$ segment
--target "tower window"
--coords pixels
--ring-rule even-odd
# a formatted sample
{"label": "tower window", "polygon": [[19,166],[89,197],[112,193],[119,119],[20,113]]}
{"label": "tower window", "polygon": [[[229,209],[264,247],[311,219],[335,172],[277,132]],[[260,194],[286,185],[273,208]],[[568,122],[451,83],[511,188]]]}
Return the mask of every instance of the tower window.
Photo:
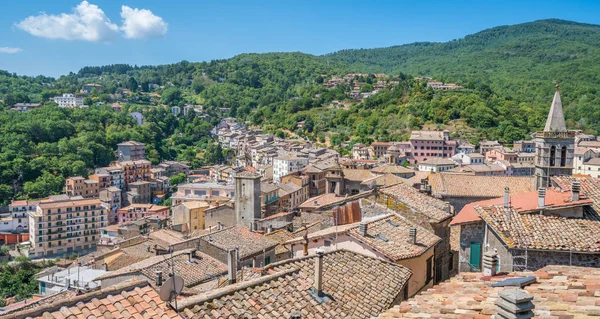
{"label": "tower window", "polygon": [[551,146],[550,153],[550,166],[555,166],[556,149],[556,147],[555,146]]}
{"label": "tower window", "polygon": [[563,167],[566,165],[566,155],[567,151],[566,146],[563,146],[561,149],[561,153],[560,166]]}

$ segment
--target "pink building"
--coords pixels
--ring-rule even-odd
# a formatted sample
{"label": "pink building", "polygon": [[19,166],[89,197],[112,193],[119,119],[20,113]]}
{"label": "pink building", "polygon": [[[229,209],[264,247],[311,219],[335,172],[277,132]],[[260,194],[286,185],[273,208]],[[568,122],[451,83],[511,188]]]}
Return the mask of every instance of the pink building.
{"label": "pink building", "polygon": [[453,140],[450,140],[448,131],[413,131],[409,140],[411,147],[412,153],[415,163],[424,161],[433,158],[449,158],[456,154],[457,141]]}
{"label": "pink building", "polygon": [[150,204],[132,204],[132,205],[122,208],[118,210],[118,223],[121,223],[129,221],[134,221],[146,217],[153,216],[157,216],[167,218],[169,217],[169,207]]}

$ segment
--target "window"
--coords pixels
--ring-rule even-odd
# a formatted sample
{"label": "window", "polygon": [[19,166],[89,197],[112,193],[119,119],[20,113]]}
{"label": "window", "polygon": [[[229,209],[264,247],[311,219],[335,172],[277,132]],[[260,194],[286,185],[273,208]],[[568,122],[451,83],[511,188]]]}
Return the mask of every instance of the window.
{"label": "window", "polygon": [[325,240],[324,243],[325,248],[326,247],[330,247],[331,245],[331,241]]}
{"label": "window", "polygon": [[555,166],[556,149],[556,147],[555,146],[551,146],[550,153],[550,166]]}
{"label": "window", "polygon": [[566,146],[563,146],[561,149],[561,155],[560,162],[560,166],[563,167],[566,165],[566,155],[567,151]]}
{"label": "window", "polygon": [[428,284],[433,278],[433,274],[432,270],[433,262],[432,264],[433,258],[434,257],[429,257],[431,258],[427,259],[426,266],[426,284]]}

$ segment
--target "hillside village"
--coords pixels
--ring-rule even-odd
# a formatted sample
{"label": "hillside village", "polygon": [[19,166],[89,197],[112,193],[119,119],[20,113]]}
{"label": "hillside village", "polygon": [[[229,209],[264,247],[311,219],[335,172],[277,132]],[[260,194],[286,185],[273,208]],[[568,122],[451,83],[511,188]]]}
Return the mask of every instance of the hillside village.
{"label": "hillside village", "polygon": [[[225,164],[193,168],[186,162],[164,161],[154,166],[146,157],[145,145],[137,141],[119,142],[113,162],[88,176],[71,176],[66,180],[63,194],[37,200],[13,200],[1,216],[0,241],[11,247],[10,256],[57,262],[35,275],[40,291],[27,300],[8,299],[0,314],[2,318],[140,317],[199,318],[492,318],[590,318],[600,314],[598,279],[600,275],[600,195],[600,141],[579,131],[567,130],[558,84],[543,131],[531,132],[531,139],[515,141],[510,147],[496,141],[482,141],[476,146],[448,131],[412,131],[407,142],[354,143],[348,156],[300,137],[279,137],[248,126],[231,117],[224,117],[210,131],[221,148],[232,150]],[[350,98],[364,98],[389,82],[375,81],[372,91],[362,92],[365,83],[353,82],[358,73],[325,81],[324,87],[353,84]],[[426,84],[437,90],[461,90],[456,84],[433,82]],[[179,290],[165,298],[162,291],[180,279]],[[184,108],[202,114],[198,105]],[[83,91],[100,89],[87,84]]]}

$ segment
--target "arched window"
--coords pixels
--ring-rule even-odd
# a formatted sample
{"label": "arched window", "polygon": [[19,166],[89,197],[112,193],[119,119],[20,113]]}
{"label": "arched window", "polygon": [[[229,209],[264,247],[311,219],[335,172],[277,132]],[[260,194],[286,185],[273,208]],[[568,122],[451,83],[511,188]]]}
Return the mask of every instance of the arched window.
{"label": "arched window", "polygon": [[556,148],[555,146],[551,146],[550,151],[550,159],[549,166],[555,166]]}
{"label": "arched window", "polygon": [[566,165],[566,158],[567,150],[566,146],[563,146],[561,149],[561,153],[560,166],[563,167]]}

